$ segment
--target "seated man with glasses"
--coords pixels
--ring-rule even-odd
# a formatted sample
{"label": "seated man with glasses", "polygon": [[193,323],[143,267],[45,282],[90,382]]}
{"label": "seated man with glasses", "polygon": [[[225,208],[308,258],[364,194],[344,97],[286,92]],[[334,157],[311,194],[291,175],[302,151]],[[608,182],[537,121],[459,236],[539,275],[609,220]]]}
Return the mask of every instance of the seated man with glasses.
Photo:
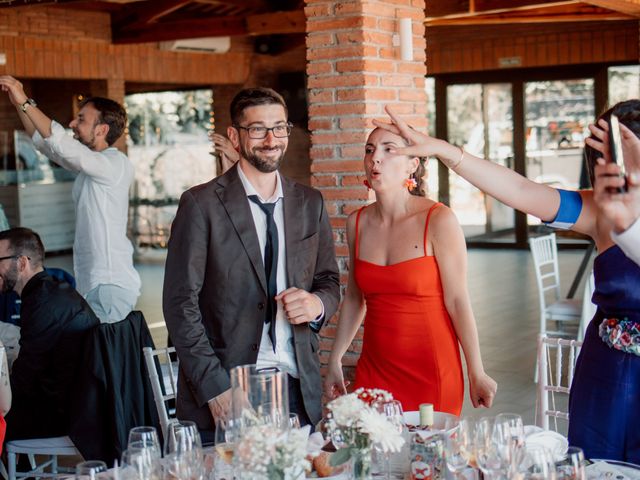
{"label": "seated man with glasses", "polygon": [[230,370],[237,365],[256,364],[259,369],[277,369],[288,374],[289,410],[298,414],[301,424],[315,424],[320,420],[322,391],[318,355],[318,330],[336,311],[339,300],[339,279],[329,218],[320,192],[286,178],[278,171],[285,154],[292,126],[288,121],[286,104],[277,92],[267,88],[244,89],[235,96],[230,105],[232,125],[226,132],[239,156],[238,162],[223,175],[206,184],[194,187],[183,194],[171,232],[166,263],[163,297],[164,317],[180,361],[177,406],[177,417],[195,421],[206,439],[214,428],[214,418],[226,418],[230,412]]}
{"label": "seated man with glasses", "polygon": [[13,400],[12,408],[6,417],[7,427],[6,440],[60,436],[68,434],[72,386],[81,367],[82,347],[86,334],[100,322],[87,303],[76,290],[67,283],[54,279],[43,270],[44,248],[40,238],[35,232],[26,228],[15,228],[0,232],[0,284],[3,292],[14,291],[22,298],[20,352],[13,365],[10,377]]}

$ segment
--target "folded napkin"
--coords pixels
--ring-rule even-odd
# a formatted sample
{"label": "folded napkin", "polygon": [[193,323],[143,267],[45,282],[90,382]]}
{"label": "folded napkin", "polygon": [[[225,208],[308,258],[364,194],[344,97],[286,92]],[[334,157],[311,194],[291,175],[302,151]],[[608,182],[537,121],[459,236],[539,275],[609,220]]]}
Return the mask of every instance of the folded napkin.
{"label": "folded napkin", "polygon": [[630,471],[628,476],[627,473],[627,469],[621,468],[603,461],[596,461],[596,462],[586,467],[585,471],[587,476],[587,480],[597,480],[605,478],[609,478],[617,480],[636,480],[640,478],[640,470],[634,476]]}
{"label": "folded napkin", "polygon": [[551,431],[540,431],[526,436],[525,441],[525,445],[527,448],[533,446],[541,446],[546,448],[553,456],[555,461],[560,461],[565,457],[568,446],[568,442],[566,438],[557,432]]}

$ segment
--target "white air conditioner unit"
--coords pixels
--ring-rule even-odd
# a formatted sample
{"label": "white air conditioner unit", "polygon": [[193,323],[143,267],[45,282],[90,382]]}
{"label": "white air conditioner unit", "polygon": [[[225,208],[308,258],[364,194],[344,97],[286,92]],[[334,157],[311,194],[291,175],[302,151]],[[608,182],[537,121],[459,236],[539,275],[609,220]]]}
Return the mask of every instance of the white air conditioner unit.
{"label": "white air conditioner unit", "polygon": [[230,41],[230,37],[203,37],[205,38],[182,39],[173,41],[159,42],[159,48],[162,50],[181,52],[209,53],[225,53],[229,51],[231,42]]}

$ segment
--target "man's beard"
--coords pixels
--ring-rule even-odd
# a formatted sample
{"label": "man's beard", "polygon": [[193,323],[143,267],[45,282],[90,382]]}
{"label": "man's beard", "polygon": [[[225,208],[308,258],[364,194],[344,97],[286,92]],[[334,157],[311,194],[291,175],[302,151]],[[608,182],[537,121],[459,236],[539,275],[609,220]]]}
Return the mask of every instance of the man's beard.
{"label": "man's beard", "polygon": [[84,145],[88,147],[89,149],[93,150],[95,146],[95,134],[92,130],[89,140],[85,140],[78,132],[74,130],[74,138]]}
{"label": "man's beard", "polygon": [[285,153],[285,149],[281,146],[275,147],[280,150],[280,155],[276,157],[262,158],[260,155],[260,151],[264,148],[255,147],[250,151],[246,149],[242,144],[240,150],[241,155],[252,165],[259,171],[263,173],[269,173],[278,170]]}
{"label": "man's beard", "polygon": [[17,265],[14,263],[7,273],[2,276],[2,292],[7,293],[13,291],[15,287],[17,281],[18,273],[17,269]]}

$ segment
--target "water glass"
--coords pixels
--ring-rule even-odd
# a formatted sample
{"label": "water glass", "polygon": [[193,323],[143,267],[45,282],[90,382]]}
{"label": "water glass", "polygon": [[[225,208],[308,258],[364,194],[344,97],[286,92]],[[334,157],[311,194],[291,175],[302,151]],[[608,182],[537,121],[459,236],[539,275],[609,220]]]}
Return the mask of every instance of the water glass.
{"label": "water glass", "polygon": [[130,430],[128,438],[128,446],[134,444],[137,446],[141,445],[152,449],[157,452],[159,457],[161,453],[161,448],[157,432],[155,427],[147,426],[138,426],[140,427],[135,427]]}
{"label": "water glass", "polygon": [[521,450],[520,460],[516,468],[516,473],[515,477],[524,480],[554,480],[556,477],[556,466],[551,452],[546,448],[539,446],[531,446]]}
{"label": "water glass", "polygon": [[445,423],[445,460],[450,471],[458,478],[462,472],[466,469],[473,452],[473,431],[474,425],[472,420],[467,418],[461,418],[460,420],[448,419]]}
{"label": "water glass", "polygon": [[301,428],[300,420],[298,414],[294,413],[290,413],[289,416],[289,428],[293,429],[297,429]]}
{"label": "water glass", "polygon": [[502,454],[508,461],[508,476],[511,476],[514,470],[519,463],[524,452],[524,448],[525,438],[523,422],[521,416],[516,414],[502,413],[495,417],[493,433],[495,441],[502,450]]}
{"label": "water glass", "polygon": [[476,461],[478,468],[482,471],[486,478],[491,478],[506,474],[509,466],[509,456],[504,454],[505,452],[496,441],[493,435],[494,423],[494,419],[490,417],[483,417],[476,422],[474,438]]}
{"label": "water glass", "polygon": [[[402,405],[398,400],[392,400],[388,401],[382,401],[373,405],[380,413],[384,415],[389,423],[391,423],[394,429],[401,433],[405,427]],[[388,480],[392,478],[392,474],[391,470],[390,461],[391,452],[384,452],[377,445],[373,445],[376,450],[384,455],[384,470],[385,478]]]}
{"label": "water glass", "polygon": [[107,472],[107,467],[106,463],[102,461],[91,460],[78,463],[75,469],[75,475],[77,479],[88,480],[94,480],[98,474],[102,473]]}
{"label": "water glass", "polygon": [[285,430],[289,428],[288,422],[289,416],[288,382],[286,373],[273,369],[260,369],[255,365],[245,365],[232,368],[230,372],[232,395],[232,419],[242,419],[241,428],[257,424],[268,424],[280,429]]}
{"label": "water glass", "polygon": [[191,454],[199,455],[202,447],[199,433],[195,423],[191,421],[173,420],[169,424],[167,430],[167,438],[165,439],[164,452],[165,456],[173,454],[178,456]]}
{"label": "water glass", "polygon": [[574,446],[569,446],[564,459],[556,463],[556,478],[559,480],[586,480],[586,463],[584,453],[582,449]]}
{"label": "water glass", "polygon": [[139,441],[130,443],[127,449],[123,451],[121,458],[120,472],[123,479],[128,480],[147,480],[160,477],[160,456],[158,451],[153,447],[145,446],[142,441]]}

